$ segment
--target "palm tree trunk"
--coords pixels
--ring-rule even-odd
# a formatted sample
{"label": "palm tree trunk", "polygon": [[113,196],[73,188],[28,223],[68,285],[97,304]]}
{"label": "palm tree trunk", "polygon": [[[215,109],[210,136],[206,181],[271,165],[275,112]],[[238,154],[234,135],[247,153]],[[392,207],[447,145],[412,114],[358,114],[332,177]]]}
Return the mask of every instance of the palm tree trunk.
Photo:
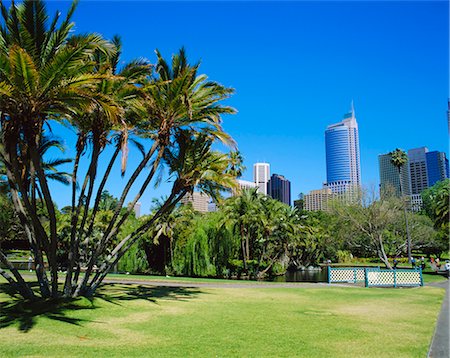
{"label": "palm tree trunk", "polygon": [[412,259],[411,248],[411,239],[409,229],[409,225],[407,215],[407,210],[405,200],[403,193],[402,179],[401,176],[401,167],[398,167],[399,181],[400,191],[402,202],[403,209],[404,213],[405,225],[407,237],[407,249],[408,261],[410,264]]}
{"label": "palm tree trunk", "polygon": [[25,282],[23,278],[18,271],[7,258],[1,250],[0,253],[0,262],[4,264],[10,271],[13,275],[15,277],[16,281],[13,280],[13,278],[0,268],[0,274],[14,287],[16,287],[20,294],[26,299],[34,299],[34,294],[29,285]]}
{"label": "palm tree trunk", "polygon": [[92,296],[107,274],[110,270],[133,244],[139,239],[141,234],[147,231],[154,223],[161,216],[173,209],[175,206],[183,197],[186,194],[187,190],[183,189],[178,194],[174,190],[159,210],[154,215],[151,219],[125,238],[116,246],[107,260],[102,265],[90,283],[89,287],[86,291],[86,296]]}
{"label": "palm tree trunk", "polygon": [[[18,163],[16,146],[9,142],[5,147],[6,151],[2,151],[2,156],[4,160],[9,185],[9,189],[15,211],[18,216],[20,222],[25,231],[32,249],[36,265],[36,274],[42,296],[45,297],[50,297],[50,289],[45,271],[41,246],[43,245],[46,251],[50,251],[47,235],[36,213],[36,208],[31,206],[28,199],[28,193],[21,180],[19,163]],[[18,188],[16,188],[16,183]]]}
{"label": "palm tree trunk", "polygon": [[52,296],[57,298],[58,292],[58,269],[56,257],[57,245],[57,239],[56,216],[55,208],[52,200],[51,195],[45,175],[44,171],[41,164],[41,160],[34,142],[30,146],[31,158],[36,170],[37,176],[39,180],[40,186],[49,216],[50,226],[50,251],[47,256],[49,261],[51,277],[52,291]]}
{"label": "palm tree trunk", "polygon": [[94,201],[94,207],[93,207],[89,226],[85,237],[89,237],[92,233],[95,219],[98,209],[101,198],[102,193],[113,166],[115,162],[120,151],[120,147],[118,145],[112,156],[101,182],[97,191],[96,197]]}
{"label": "palm tree trunk", "polygon": [[[132,184],[142,170],[147,162],[145,157],[138,167],[143,167],[139,171],[135,170],[136,177],[132,180],[130,179],[126,187],[118,204],[114,215],[107,229],[103,234],[103,236],[96,248],[92,250],[90,260],[82,282],[80,287],[84,287],[88,284],[89,277],[92,271],[96,261],[101,252],[104,252],[105,249],[110,240],[114,237],[121,226],[127,218],[132,210],[135,204],[142,195],[156,172],[156,170],[160,163],[165,148],[161,147],[158,151],[158,155],[153,164],[150,173],[146,178],[134,200],[127,209],[126,213],[122,217],[117,225],[113,226],[117,218],[116,213],[121,212],[119,210],[122,206],[125,199],[125,192],[128,192]],[[154,145],[148,154],[153,151],[153,147],[156,149],[156,146]],[[142,165],[143,161],[146,163]]]}
{"label": "palm tree trunk", "polygon": [[63,291],[64,296],[69,297],[72,293],[72,277],[73,267],[78,259],[78,248],[76,244],[75,233],[75,229],[74,225],[76,218],[75,218],[77,210],[75,206],[76,204],[77,173],[78,173],[79,164],[84,146],[83,144],[85,139],[84,133],[79,133],[76,144],[76,153],[73,170],[72,177],[72,197],[71,220],[71,225],[72,223],[69,248],[68,259],[68,263],[66,277],[64,286]]}

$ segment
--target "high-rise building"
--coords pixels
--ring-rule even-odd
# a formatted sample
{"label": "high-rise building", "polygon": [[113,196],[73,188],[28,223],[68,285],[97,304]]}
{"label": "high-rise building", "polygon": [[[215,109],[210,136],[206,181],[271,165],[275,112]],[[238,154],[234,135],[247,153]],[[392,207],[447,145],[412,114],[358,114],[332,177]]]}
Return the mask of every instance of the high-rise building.
{"label": "high-rise building", "polygon": [[378,156],[379,164],[380,186],[380,190],[381,194],[387,190],[394,190],[396,196],[401,197],[400,184],[400,178],[401,176],[401,183],[402,187],[403,195],[411,195],[411,187],[409,169],[409,163],[406,163],[400,170],[400,177],[399,176],[398,169],[392,164],[391,160],[391,156],[388,152],[388,154],[383,154]]}
{"label": "high-rise building", "polygon": [[360,189],[361,183],[360,157],[359,142],[358,125],[356,121],[355,113],[352,102],[352,107],[350,112],[346,114],[341,122],[334,124],[328,126],[325,132],[326,158],[327,178],[326,187],[330,189],[336,194],[352,193]]}
{"label": "high-rise building", "polygon": [[428,187],[432,186],[437,182],[449,178],[449,161],[446,157],[446,154],[443,152],[436,151],[426,152],[427,179],[428,181]]}
{"label": "high-rise building", "polygon": [[409,166],[410,170],[411,186],[411,190],[412,194],[419,194],[428,187],[427,162],[426,158],[426,154],[429,150],[425,147],[421,147],[408,150]]}
{"label": "high-rise building", "polygon": [[411,188],[412,194],[420,194],[425,189],[432,186],[437,182],[444,179],[449,178],[449,162],[444,152],[434,151],[429,151],[427,147],[421,147],[408,150],[408,154],[410,165]]}
{"label": "high-rise building", "polygon": [[268,182],[267,187],[268,195],[275,199],[288,205],[290,205],[291,201],[291,188],[290,181],[285,178],[283,175],[273,174]]}
{"label": "high-rise building", "polygon": [[267,184],[269,180],[270,176],[270,165],[267,163],[255,163],[253,167],[253,175],[254,183],[256,183],[258,187],[258,192],[262,194],[267,195]]}
{"label": "high-rise building", "polygon": [[309,211],[327,211],[329,208],[329,201],[336,198],[337,194],[334,194],[330,188],[324,187],[323,189],[315,190],[310,191],[308,194],[304,195],[304,210]]}
{"label": "high-rise building", "polygon": [[192,193],[187,193],[181,200],[181,204],[186,204],[191,203],[193,207],[194,210],[205,213],[206,212],[208,212],[208,208],[210,200],[209,196],[203,193],[199,192],[194,192],[191,194]]}

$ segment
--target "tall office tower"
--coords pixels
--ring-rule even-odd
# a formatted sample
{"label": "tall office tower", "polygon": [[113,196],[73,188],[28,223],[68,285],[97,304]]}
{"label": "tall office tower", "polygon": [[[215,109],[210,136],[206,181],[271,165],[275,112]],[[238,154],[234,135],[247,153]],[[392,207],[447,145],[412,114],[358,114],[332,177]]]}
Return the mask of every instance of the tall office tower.
{"label": "tall office tower", "polygon": [[411,187],[411,194],[419,194],[428,187],[427,162],[426,158],[426,154],[429,148],[423,147],[408,150],[409,165],[410,169]]}
{"label": "tall office tower", "polygon": [[288,205],[290,205],[291,201],[291,185],[290,181],[285,178],[283,175],[273,174],[270,179],[267,185],[268,195],[275,199]]}
{"label": "tall office tower", "polygon": [[341,122],[334,124],[328,126],[325,132],[326,158],[327,178],[326,187],[330,188],[332,192],[337,194],[352,193],[360,189],[361,183],[360,156],[359,144],[358,125],[356,121],[355,113],[352,102],[352,107],[350,112],[346,114]]}
{"label": "tall office tower", "polygon": [[449,161],[446,157],[446,153],[437,151],[433,151],[431,152],[427,152],[426,155],[427,176],[428,182],[428,187],[432,186],[437,182],[444,179],[449,178]]}
{"label": "tall office tower", "polygon": [[[391,156],[388,152],[388,154],[383,154],[378,156],[379,164],[380,186],[380,192],[381,196],[387,189],[389,191],[391,187],[395,191],[395,195],[399,197],[401,196],[400,185],[400,180],[398,170],[391,162]],[[409,163],[406,163],[400,170],[401,181],[402,187],[403,195],[411,195],[411,188],[409,168]]]}
{"label": "tall office tower", "polygon": [[254,183],[256,183],[258,187],[258,192],[262,194],[267,195],[267,184],[269,180],[270,176],[270,165],[267,163],[255,163],[253,167],[253,175]]}

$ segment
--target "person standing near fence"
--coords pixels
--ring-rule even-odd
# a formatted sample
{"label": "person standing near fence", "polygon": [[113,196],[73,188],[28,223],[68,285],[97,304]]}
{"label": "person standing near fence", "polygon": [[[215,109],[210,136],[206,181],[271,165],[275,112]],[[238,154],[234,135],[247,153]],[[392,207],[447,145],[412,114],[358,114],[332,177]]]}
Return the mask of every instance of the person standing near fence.
{"label": "person standing near fence", "polygon": [[421,267],[423,271],[425,268],[425,259],[423,255],[421,258]]}
{"label": "person standing near fence", "polygon": [[28,259],[28,269],[31,273],[32,272],[32,268],[33,260],[32,256],[30,255]]}
{"label": "person standing near fence", "polygon": [[412,257],[411,260],[411,264],[413,269],[417,268],[416,267],[416,261],[414,257]]}

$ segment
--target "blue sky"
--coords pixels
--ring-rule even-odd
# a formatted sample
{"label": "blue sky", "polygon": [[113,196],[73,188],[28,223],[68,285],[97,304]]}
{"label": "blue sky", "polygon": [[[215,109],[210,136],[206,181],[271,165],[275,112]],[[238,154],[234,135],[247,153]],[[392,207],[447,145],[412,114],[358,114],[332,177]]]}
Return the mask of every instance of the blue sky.
{"label": "blue sky", "polygon": [[[123,39],[123,61],[143,56],[155,62],[154,49],[158,48],[167,58],[184,45],[192,62],[202,60],[201,70],[212,79],[236,89],[236,94],[227,102],[240,112],[224,119],[224,126],[237,141],[248,168],[242,179],[251,180],[253,162],[266,161],[271,164],[271,172],[285,175],[292,182],[292,198],[296,197],[298,193],[320,188],[326,177],[324,131],[327,125],[340,121],[354,99],[360,138],[362,180],[365,185],[377,185],[379,180],[377,155],[399,147],[403,149],[425,146],[432,150],[448,151],[448,133],[446,115],[449,84],[448,3],[443,1],[411,2],[321,2],[221,2],[81,1],[74,18],[77,32],[98,32],[109,38],[118,33]],[[168,184],[148,191],[141,200],[143,212],[147,212],[152,198],[168,192]],[[56,185],[60,193],[55,199],[60,207],[69,203],[69,190]],[[109,184],[110,191],[117,196],[123,182],[118,174]],[[50,13],[58,8],[65,12],[69,6],[67,2],[48,2]],[[55,131],[64,137],[69,148],[69,154],[73,153],[73,139],[66,131]],[[131,155],[130,165],[136,164],[137,155]]]}

